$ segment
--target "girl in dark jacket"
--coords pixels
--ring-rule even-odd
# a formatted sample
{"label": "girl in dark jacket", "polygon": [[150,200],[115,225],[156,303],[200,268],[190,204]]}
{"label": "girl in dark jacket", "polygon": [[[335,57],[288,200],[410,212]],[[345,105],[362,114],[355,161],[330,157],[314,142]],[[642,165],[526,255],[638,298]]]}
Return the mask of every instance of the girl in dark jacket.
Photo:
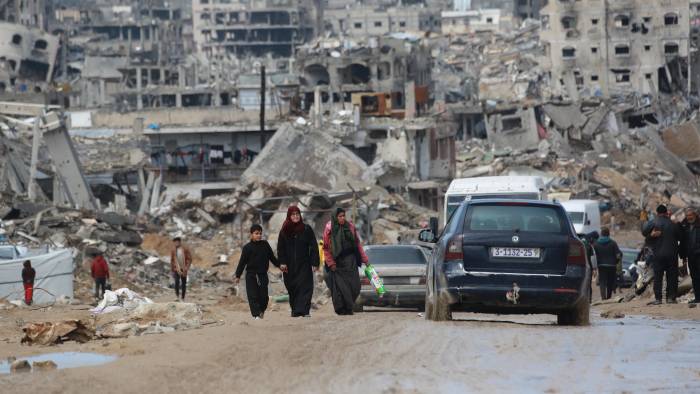
{"label": "girl in dark jacket", "polygon": [[311,301],[314,287],[313,272],[318,269],[319,261],[319,253],[316,239],[313,229],[303,222],[299,208],[295,206],[290,206],[287,213],[287,217],[283,225],[278,238],[277,251],[278,259],[281,265],[287,265],[284,274],[284,283],[288,291],[292,317],[310,316]]}

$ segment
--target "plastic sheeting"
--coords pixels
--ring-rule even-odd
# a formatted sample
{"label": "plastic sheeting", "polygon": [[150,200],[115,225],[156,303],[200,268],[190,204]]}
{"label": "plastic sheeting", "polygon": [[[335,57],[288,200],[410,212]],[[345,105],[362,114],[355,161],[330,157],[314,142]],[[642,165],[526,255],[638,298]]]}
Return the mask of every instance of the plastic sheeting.
{"label": "plastic sheeting", "polygon": [[[24,292],[21,275],[24,260],[30,260],[32,265],[36,272],[33,301],[38,304],[46,303],[54,301],[54,296],[57,298],[63,296],[73,298],[73,258],[71,249],[62,249],[40,255],[24,257],[16,260],[0,260],[0,298],[6,298],[10,300],[24,300]],[[53,296],[35,288],[41,288],[53,294]]]}
{"label": "plastic sheeting", "polygon": [[97,306],[97,307],[91,310],[92,313],[97,314],[104,314],[123,309],[130,310],[134,309],[143,304],[151,304],[154,302],[147,297],[143,297],[127,288],[121,288],[114,291],[109,290],[105,291],[103,298]]}

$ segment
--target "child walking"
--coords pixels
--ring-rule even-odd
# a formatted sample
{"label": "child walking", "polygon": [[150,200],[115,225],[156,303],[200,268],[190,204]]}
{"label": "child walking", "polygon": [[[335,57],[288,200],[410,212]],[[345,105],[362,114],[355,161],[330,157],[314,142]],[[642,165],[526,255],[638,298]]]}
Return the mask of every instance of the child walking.
{"label": "child walking", "polygon": [[247,295],[251,313],[254,319],[262,319],[268,304],[269,299],[268,294],[268,278],[269,262],[284,270],[285,267],[280,265],[269,244],[266,240],[262,240],[262,227],[255,223],[250,229],[250,239],[252,240],[243,247],[242,252],[235,274],[236,280],[236,284],[240,283],[240,279],[245,269],[246,273],[245,283]]}

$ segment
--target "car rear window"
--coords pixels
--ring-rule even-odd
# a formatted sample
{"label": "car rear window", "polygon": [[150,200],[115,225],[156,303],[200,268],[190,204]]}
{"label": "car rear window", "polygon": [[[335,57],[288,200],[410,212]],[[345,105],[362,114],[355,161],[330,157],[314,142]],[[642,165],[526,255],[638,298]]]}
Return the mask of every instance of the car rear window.
{"label": "car rear window", "polygon": [[370,263],[375,264],[425,264],[426,262],[425,255],[420,250],[412,248],[379,248],[375,249],[370,249],[366,250]]}
{"label": "car rear window", "polygon": [[565,227],[557,210],[553,207],[539,206],[513,205],[506,205],[499,204],[495,205],[477,205],[471,206],[467,212],[465,226],[469,231],[511,231],[530,232],[553,233],[565,233]]}

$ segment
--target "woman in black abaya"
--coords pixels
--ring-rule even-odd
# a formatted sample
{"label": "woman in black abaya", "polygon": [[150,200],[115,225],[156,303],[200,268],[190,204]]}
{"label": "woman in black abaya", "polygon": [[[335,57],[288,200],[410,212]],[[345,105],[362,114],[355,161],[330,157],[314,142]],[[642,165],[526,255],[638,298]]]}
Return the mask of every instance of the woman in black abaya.
{"label": "woman in black abaya", "polygon": [[303,223],[300,210],[295,206],[289,206],[286,219],[279,234],[277,248],[277,254],[280,264],[286,266],[283,273],[285,286],[288,291],[292,317],[310,316],[311,301],[314,287],[313,272],[318,269],[319,261],[319,253],[315,235],[311,227]]}
{"label": "woman in black abaya", "polygon": [[368,258],[363,249],[355,227],[351,222],[347,220],[345,212],[342,208],[338,208],[336,214],[326,226],[324,232],[324,256],[327,269],[327,284],[330,288],[335,312],[340,315],[352,315],[354,304],[360,293],[361,284],[358,269],[363,264],[367,264]]}

